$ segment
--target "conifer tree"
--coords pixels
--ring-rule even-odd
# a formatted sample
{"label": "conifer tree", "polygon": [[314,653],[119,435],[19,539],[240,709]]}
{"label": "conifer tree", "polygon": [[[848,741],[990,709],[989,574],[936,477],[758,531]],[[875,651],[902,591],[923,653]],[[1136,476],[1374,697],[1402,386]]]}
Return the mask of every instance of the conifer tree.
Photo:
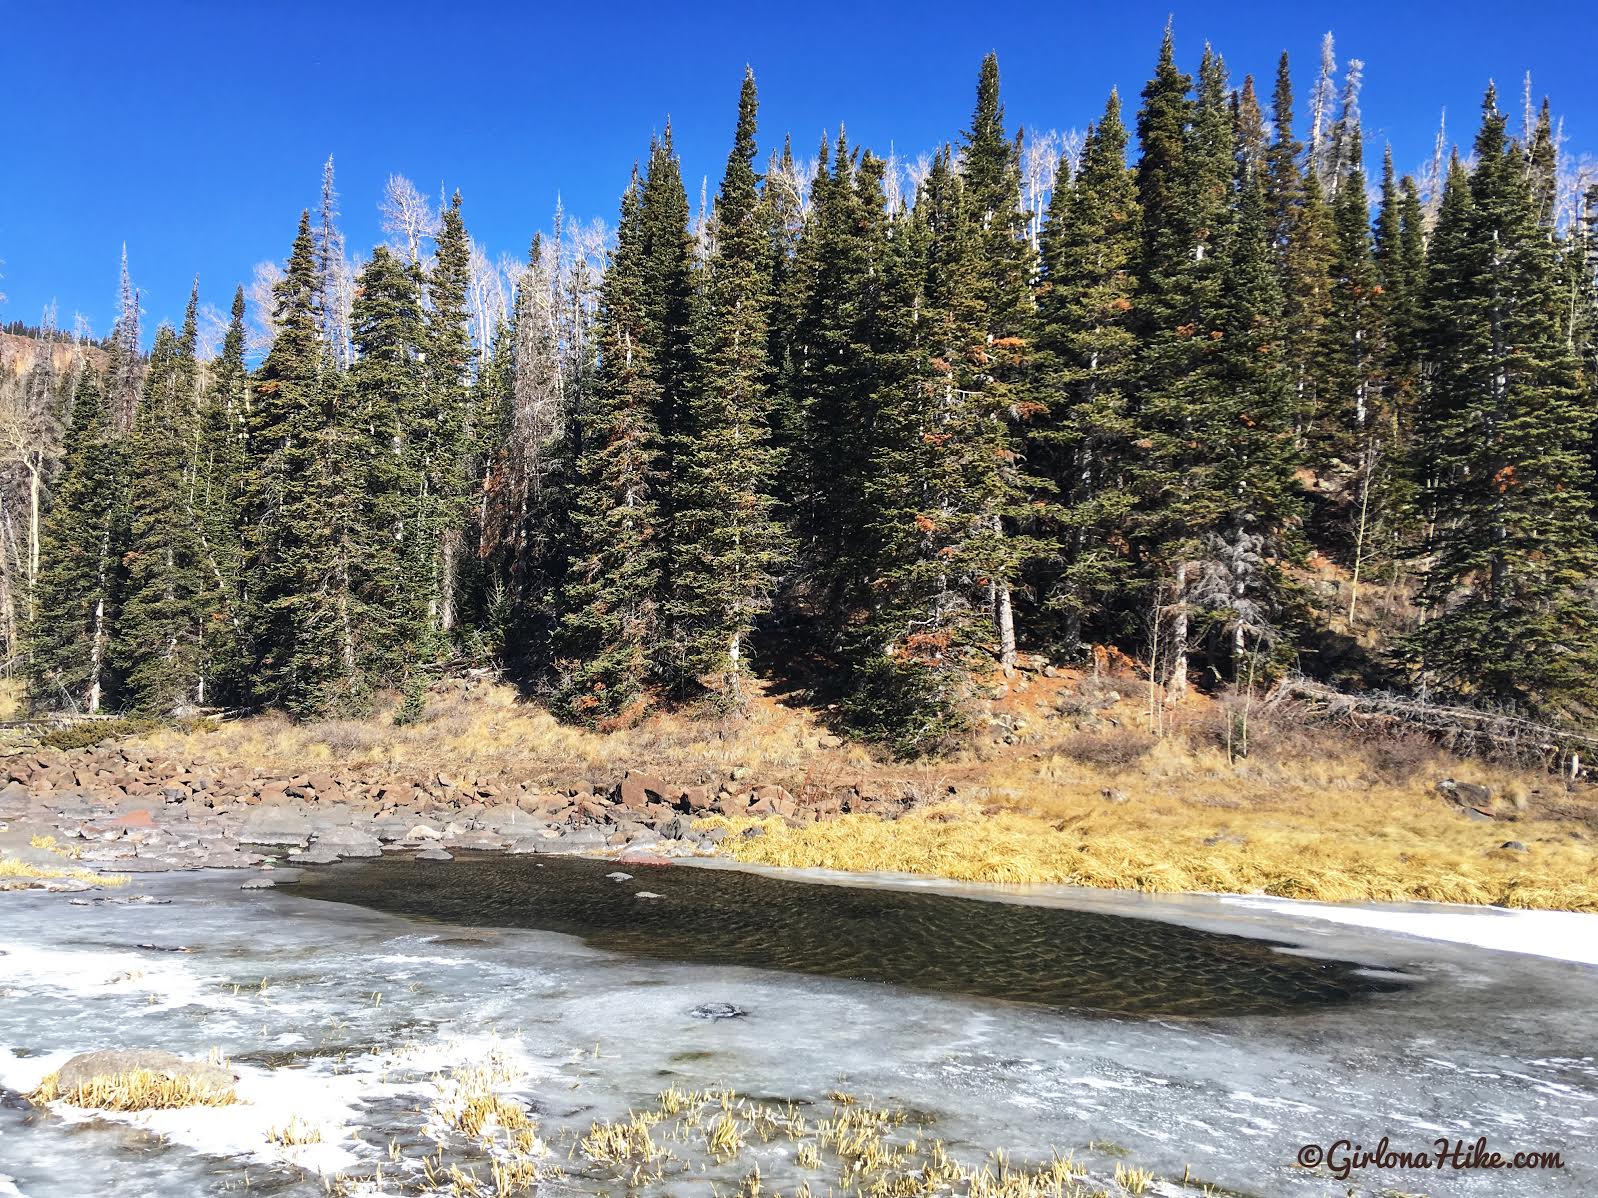
{"label": "conifer tree", "polygon": [[202,649],[202,596],[208,591],[197,528],[191,514],[199,378],[196,357],[197,292],[192,295],[179,333],[164,325],[158,331],[130,444],[129,504],[131,539],[127,558],[127,591],[118,631],[118,647],[131,703],[142,710],[161,715],[206,702],[208,696]]}
{"label": "conifer tree", "polygon": [[1270,240],[1275,252],[1279,286],[1283,300],[1285,365],[1295,400],[1295,422],[1302,431],[1320,411],[1323,379],[1320,358],[1330,306],[1331,219],[1316,171],[1301,168],[1302,145],[1294,134],[1293,95],[1288,57],[1284,51],[1279,62],[1272,107],[1273,140],[1267,150],[1266,196],[1270,217]]}
{"label": "conifer tree", "polygon": [[117,698],[118,682],[112,649],[124,579],[122,560],[127,534],[123,444],[99,374],[88,368],[79,374],[64,446],[64,463],[52,509],[44,521],[41,570],[35,590],[35,616],[27,632],[30,703],[35,709],[95,714]]}
{"label": "conifer tree", "polygon": [[804,607],[819,617],[834,650],[848,614],[858,603],[870,562],[859,533],[868,518],[863,490],[869,468],[872,431],[870,399],[876,381],[871,351],[875,306],[873,280],[881,255],[887,220],[880,193],[881,164],[868,155],[858,163],[842,132],[831,156],[823,142],[811,191],[811,211],[798,247],[795,266],[797,319],[790,349],[789,387],[790,423],[798,440],[787,456],[785,491],[790,500],[801,571],[805,581]]}
{"label": "conifer tree", "polygon": [[[1021,526],[1031,522],[1030,494],[1037,490],[1037,482],[1025,473],[1019,433],[1012,424],[1027,421],[1036,412],[1022,390],[1030,356],[1027,338],[1032,320],[1031,283],[1036,267],[1021,196],[1020,138],[1006,138],[997,57],[990,52],[982,63],[971,126],[963,135],[960,151],[960,202],[965,206],[963,236],[971,243],[952,252],[971,255],[969,277],[949,278],[949,286],[969,289],[970,297],[949,295],[950,311],[971,303],[970,327],[962,329],[963,343],[945,347],[959,355],[965,402],[985,408],[986,421],[975,425],[992,466],[982,482],[987,529],[981,547],[1000,664],[1008,671],[1015,663],[1016,639],[1013,591],[1038,546]],[[952,262],[951,253],[940,253],[937,242],[947,240],[934,230],[933,258]]]}
{"label": "conifer tree", "polygon": [[371,697],[360,668],[353,570],[352,529],[341,523],[349,497],[339,489],[358,475],[352,456],[348,400],[341,375],[331,367],[321,343],[317,309],[314,245],[308,211],[303,215],[284,274],[274,288],[276,337],[254,381],[249,427],[252,464],[246,498],[249,572],[257,580],[249,605],[257,663],[253,673],[262,696],[300,718],[365,711]]}
{"label": "conifer tree", "polygon": [[235,290],[228,327],[219,355],[210,366],[209,381],[197,420],[192,484],[187,495],[187,514],[194,528],[201,560],[201,591],[198,595],[201,675],[208,679],[208,701],[240,700],[247,695],[248,648],[244,623],[245,597],[244,546],[241,538],[244,492],[249,461],[246,424],[248,413],[248,371],[245,364],[245,301],[242,287]]}
{"label": "conifer tree", "polygon": [[643,288],[641,298],[644,322],[640,331],[647,342],[657,395],[653,419],[658,435],[658,474],[653,483],[663,556],[656,566],[660,590],[656,603],[672,593],[672,581],[676,483],[678,478],[677,458],[683,447],[682,423],[694,369],[691,325],[693,293],[693,242],[689,230],[689,208],[669,122],[662,136],[652,142],[647,171],[639,201]]}
{"label": "conifer tree", "polygon": [[1087,132],[1077,175],[1072,179],[1063,160],[1042,234],[1043,279],[1039,289],[1037,345],[1038,400],[1044,408],[1030,432],[1030,461],[1035,471],[1048,477],[1058,509],[1050,532],[1057,550],[1043,566],[1040,588],[1054,623],[1056,647],[1069,658],[1080,650],[1085,623],[1107,632],[1106,615],[1127,583],[1128,560],[1124,525],[1128,496],[1121,479],[1129,448],[1129,408],[1136,350],[1133,272],[1138,248],[1137,196],[1125,156],[1128,134],[1121,121],[1119,96],[1113,91],[1100,121]]}
{"label": "conifer tree", "polygon": [[435,445],[422,408],[427,391],[431,342],[424,312],[420,270],[379,245],[361,275],[351,316],[356,357],[348,378],[350,435],[367,441],[353,446],[360,467],[344,484],[357,498],[352,531],[363,540],[359,569],[364,595],[375,620],[365,635],[374,668],[389,680],[402,680],[422,662],[437,619],[434,567],[441,548],[427,469]]}
{"label": "conifer tree", "polygon": [[932,750],[967,727],[974,674],[992,640],[985,604],[975,604],[969,538],[975,525],[962,458],[950,447],[970,430],[961,424],[969,410],[950,399],[919,313],[926,284],[934,190],[945,205],[955,205],[947,157],[940,154],[915,211],[895,217],[878,258],[881,283],[874,308],[872,358],[876,381],[872,391],[868,468],[861,486],[865,524],[857,533],[868,565],[867,584],[861,592],[864,609],[842,636],[850,683],[844,711],[856,730],[904,757]]}
{"label": "conifer tree", "polygon": [[[456,626],[457,579],[467,507],[466,463],[474,351],[468,325],[467,299],[470,265],[470,245],[461,214],[461,197],[458,191],[443,213],[432,268],[425,281],[428,310],[425,391],[418,392],[405,418],[407,444],[416,456],[411,468],[419,472],[423,505],[418,517],[420,540],[416,552],[429,555],[423,584],[431,631],[447,636]],[[442,644],[425,651],[442,652]]]}
{"label": "conifer tree", "polygon": [[1410,642],[1424,680],[1441,691],[1544,714],[1570,713],[1572,705],[1593,700],[1598,633],[1587,587],[1595,566],[1589,468],[1585,458],[1593,415],[1582,402],[1576,359],[1559,326],[1554,250],[1520,151],[1506,138],[1506,121],[1489,88],[1468,185],[1455,165],[1433,240],[1428,271],[1429,398],[1421,434],[1421,456],[1431,464],[1431,509],[1434,514],[1422,599],[1429,617]]}
{"label": "conifer tree", "polygon": [[659,475],[660,435],[655,421],[660,398],[649,312],[648,276],[641,186],[636,174],[622,200],[616,245],[601,291],[599,370],[572,416],[573,472],[570,496],[568,561],[560,592],[561,621],[554,641],[561,681],[555,709],[568,719],[595,725],[626,718],[636,711],[650,677],[650,653],[658,627],[657,597],[662,549],[653,487]]}
{"label": "conifer tree", "polygon": [[674,465],[677,482],[669,590],[664,607],[666,624],[664,672],[669,685],[680,691],[707,674],[720,676],[724,701],[739,699],[745,642],[774,585],[782,539],[771,491],[776,459],[770,443],[771,385],[768,324],[771,234],[764,223],[754,166],[757,99],[753,74],[745,71],[735,138],[712,218],[714,249],[705,267],[693,344],[696,371],[684,404]]}
{"label": "conifer tree", "polygon": [[[1153,78],[1145,88],[1137,125],[1142,152],[1136,175],[1142,220],[1138,302],[1141,360],[1135,440],[1147,449],[1131,466],[1128,480],[1138,502],[1130,530],[1152,576],[1154,613],[1150,623],[1150,658],[1174,695],[1184,691],[1192,642],[1190,612],[1200,535],[1211,525],[1201,491],[1206,477],[1201,467],[1208,449],[1196,433],[1210,395],[1204,372],[1215,343],[1221,236],[1226,226],[1232,167],[1230,126],[1222,68],[1207,48],[1200,74],[1198,101],[1189,97],[1192,80],[1176,68],[1171,31],[1167,27]],[[1163,642],[1171,647],[1160,664]]]}

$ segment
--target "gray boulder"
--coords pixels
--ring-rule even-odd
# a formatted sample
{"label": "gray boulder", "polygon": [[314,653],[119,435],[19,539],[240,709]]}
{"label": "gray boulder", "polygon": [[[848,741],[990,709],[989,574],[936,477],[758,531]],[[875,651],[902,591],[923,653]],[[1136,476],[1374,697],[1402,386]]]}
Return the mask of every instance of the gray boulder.
{"label": "gray boulder", "polygon": [[377,837],[365,831],[349,826],[335,826],[316,832],[313,842],[313,850],[333,853],[340,857],[376,857],[381,855],[381,845]]}
{"label": "gray boulder", "polygon": [[58,1091],[68,1094],[82,1086],[98,1082],[109,1082],[121,1075],[142,1071],[187,1081],[197,1090],[220,1097],[231,1094],[237,1077],[233,1072],[211,1063],[188,1060],[162,1050],[137,1049],[133,1050],[101,1050],[80,1054],[67,1061],[57,1073]]}
{"label": "gray boulder", "polygon": [[245,819],[238,836],[239,843],[304,845],[308,840],[312,831],[310,823],[302,812],[290,807],[262,806],[252,809]]}

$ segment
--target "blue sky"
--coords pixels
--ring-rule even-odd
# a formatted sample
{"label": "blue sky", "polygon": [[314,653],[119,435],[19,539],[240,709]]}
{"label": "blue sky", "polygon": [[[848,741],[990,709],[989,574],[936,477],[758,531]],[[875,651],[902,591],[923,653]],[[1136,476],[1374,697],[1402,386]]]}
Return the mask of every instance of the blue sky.
{"label": "blue sky", "polygon": [[1279,51],[1291,52],[1302,117],[1323,31],[1334,31],[1339,57],[1365,60],[1364,116],[1372,161],[1389,140],[1403,169],[1426,158],[1444,106],[1452,133],[1468,146],[1485,82],[1494,77],[1516,111],[1526,70],[1564,118],[1571,150],[1598,153],[1598,102],[1590,56],[1598,35],[1598,6],[1346,0],[1338,5],[1275,3],[910,3],[503,4],[455,3],[83,3],[70,6],[0,1],[0,118],[6,127],[0,190],[0,319],[34,321],[53,298],[66,326],[81,311],[101,335],[114,317],[118,254],[126,241],[134,282],[142,289],[146,329],[179,315],[196,272],[206,301],[222,307],[259,260],[285,256],[300,208],[315,204],[323,159],[335,155],[346,237],[354,249],[380,240],[376,204],[386,175],[407,174],[426,192],[461,189],[469,231],[493,252],[521,253],[561,196],[572,214],[611,220],[630,166],[669,115],[690,183],[720,175],[745,62],[760,80],[762,145],[791,132],[804,155],[843,119],[853,140],[912,156],[956,135],[968,118],[981,55],[998,51],[1009,120],[1041,128],[1078,128],[1096,116],[1112,84],[1132,103],[1151,70],[1165,18],[1173,16],[1181,64],[1191,70],[1206,39],[1224,53],[1236,79],[1252,71],[1267,90]]}

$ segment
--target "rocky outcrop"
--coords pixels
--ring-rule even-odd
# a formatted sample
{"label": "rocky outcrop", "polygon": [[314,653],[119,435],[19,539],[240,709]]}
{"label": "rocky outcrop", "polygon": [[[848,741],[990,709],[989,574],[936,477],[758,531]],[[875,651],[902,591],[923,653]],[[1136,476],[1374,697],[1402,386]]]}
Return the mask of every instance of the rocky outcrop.
{"label": "rocky outcrop", "polygon": [[695,828],[700,817],[782,818],[795,823],[853,811],[893,818],[922,798],[912,790],[870,783],[794,790],[754,780],[743,766],[720,779],[700,777],[685,785],[644,770],[627,768],[617,780],[553,787],[510,776],[444,772],[419,775],[375,768],[315,770],[292,774],[174,760],[136,746],[31,751],[0,760],[0,822],[31,834],[56,836],[83,862],[119,872],[258,866],[271,858],[307,865],[430,847],[432,861],[472,851],[581,852],[648,844],[665,854],[713,850],[725,833]]}

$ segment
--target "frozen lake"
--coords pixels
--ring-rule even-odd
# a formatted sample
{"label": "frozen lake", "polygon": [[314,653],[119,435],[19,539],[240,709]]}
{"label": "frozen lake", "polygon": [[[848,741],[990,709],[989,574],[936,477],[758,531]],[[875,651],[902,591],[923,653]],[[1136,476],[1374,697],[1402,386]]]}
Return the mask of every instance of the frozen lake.
{"label": "frozen lake", "polygon": [[[1403,935],[1403,914],[1362,908],[1365,928],[1286,902],[934,885],[907,879],[856,889],[722,871],[549,861],[523,857],[424,864],[392,859],[328,870],[295,887],[241,892],[238,874],[155,875],[73,906],[63,896],[17,893],[0,897],[0,1171],[0,1194],[68,1198],[90,1195],[325,1194],[335,1178],[351,1193],[451,1192],[414,1165],[447,1069],[492,1059],[506,1089],[530,1103],[565,1178],[541,1183],[540,1193],[620,1193],[613,1179],[568,1158],[576,1136],[665,1090],[723,1086],[809,1108],[836,1090],[909,1110],[957,1153],[1001,1147],[1022,1161],[1070,1151],[1105,1186],[1122,1158],[1159,1174],[1149,1193],[1203,1193],[1187,1176],[1252,1195],[1587,1195],[1598,1187],[1598,970],[1586,964]],[[241,1074],[240,1106],[102,1118],[35,1111],[17,1096],[74,1053],[102,1047],[158,1047],[196,1058],[218,1048]],[[1485,1139],[1494,1151],[1559,1150],[1566,1167],[1542,1172],[1359,1170],[1343,1180],[1294,1165],[1301,1146],[1350,1139],[1371,1147],[1385,1134],[1395,1149],[1429,1150],[1436,1138]],[[792,1192],[797,1175],[777,1144],[759,1149],[768,1191]],[[284,1146],[269,1137],[293,1117],[320,1130],[320,1143]],[[662,1192],[709,1197],[720,1180],[691,1178]],[[729,1003],[741,1017],[705,1020],[693,1011]],[[1595,916],[1560,933],[1592,937]]]}

